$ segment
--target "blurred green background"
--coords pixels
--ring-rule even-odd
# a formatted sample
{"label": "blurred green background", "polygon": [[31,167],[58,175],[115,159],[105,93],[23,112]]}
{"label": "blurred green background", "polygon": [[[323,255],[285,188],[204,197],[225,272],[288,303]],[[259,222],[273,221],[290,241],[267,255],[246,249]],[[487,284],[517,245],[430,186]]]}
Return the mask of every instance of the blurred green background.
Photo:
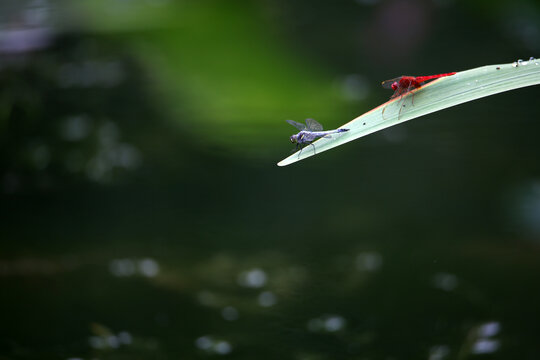
{"label": "blurred green background", "polygon": [[391,94],[380,87],[380,81],[402,75],[428,75],[526,59],[540,54],[540,6],[537,1],[381,0],[298,1],[272,0],[87,0],[83,1],[3,0],[0,4],[0,359],[384,359],[540,359],[540,140],[540,87],[526,88],[475,101],[387,129],[289,167],[279,168],[275,164],[292,151],[288,137],[296,131],[283,120],[312,118],[333,129],[387,100]]}

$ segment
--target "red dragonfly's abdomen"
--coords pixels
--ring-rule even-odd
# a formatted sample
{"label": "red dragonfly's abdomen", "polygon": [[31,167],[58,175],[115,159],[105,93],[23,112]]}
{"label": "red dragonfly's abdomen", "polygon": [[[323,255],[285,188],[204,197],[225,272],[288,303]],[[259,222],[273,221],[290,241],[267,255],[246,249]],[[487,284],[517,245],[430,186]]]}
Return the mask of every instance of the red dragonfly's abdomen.
{"label": "red dragonfly's abdomen", "polygon": [[425,76],[419,76],[415,78],[418,83],[421,83],[432,79],[436,79],[442,77],[450,76],[456,74],[456,72],[453,72],[449,73],[435,75]]}

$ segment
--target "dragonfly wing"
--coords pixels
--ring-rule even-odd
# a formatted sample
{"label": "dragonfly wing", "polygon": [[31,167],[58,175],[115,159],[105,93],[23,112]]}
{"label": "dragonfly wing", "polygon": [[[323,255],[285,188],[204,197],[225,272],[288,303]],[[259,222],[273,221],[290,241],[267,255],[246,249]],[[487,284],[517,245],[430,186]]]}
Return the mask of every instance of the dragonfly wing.
{"label": "dragonfly wing", "polygon": [[315,120],[309,118],[305,120],[307,127],[308,130],[311,131],[321,131],[323,130],[323,126]]}
{"label": "dragonfly wing", "polygon": [[386,89],[392,89],[392,84],[396,82],[400,83],[399,82],[403,76],[398,77],[393,79],[386,80],[381,83],[382,87]]}
{"label": "dragonfly wing", "polygon": [[292,120],[286,120],[286,122],[287,122],[295,127],[299,130],[302,131],[306,129],[306,125],[298,122],[296,122]]}

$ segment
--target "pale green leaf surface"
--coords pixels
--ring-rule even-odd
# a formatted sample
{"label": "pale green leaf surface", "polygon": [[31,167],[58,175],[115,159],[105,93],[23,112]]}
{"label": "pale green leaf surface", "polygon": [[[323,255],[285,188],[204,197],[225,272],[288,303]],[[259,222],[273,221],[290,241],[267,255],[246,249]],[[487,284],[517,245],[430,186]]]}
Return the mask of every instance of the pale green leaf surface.
{"label": "pale green leaf surface", "polygon": [[395,98],[339,127],[349,129],[350,131],[334,135],[330,139],[322,138],[310,145],[279,162],[278,166],[284,166],[296,162],[380,130],[433,112],[490,95],[523,87],[540,84],[540,59],[534,59],[517,63],[485,66],[465,71],[458,72],[454,75],[438,79],[429,83],[414,91],[413,105],[411,101],[411,95],[407,95],[402,98]]}

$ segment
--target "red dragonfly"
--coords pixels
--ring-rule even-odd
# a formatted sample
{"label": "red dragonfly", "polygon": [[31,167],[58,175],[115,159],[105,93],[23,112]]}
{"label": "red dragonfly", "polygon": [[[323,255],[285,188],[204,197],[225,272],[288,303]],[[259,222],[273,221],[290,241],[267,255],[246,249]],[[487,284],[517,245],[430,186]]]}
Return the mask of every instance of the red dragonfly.
{"label": "red dragonfly", "polygon": [[[393,79],[387,80],[382,82],[382,87],[388,89],[394,90],[394,94],[390,97],[393,98],[400,96],[400,100],[408,93],[412,90],[421,87],[424,82],[431,80],[456,74],[456,72],[449,73],[434,75],[413,77],[415,76],[401,76]],[[412,102],[414,105],[414,92],[412,95]],[[400,111],[401,114],[401,108]]]}

